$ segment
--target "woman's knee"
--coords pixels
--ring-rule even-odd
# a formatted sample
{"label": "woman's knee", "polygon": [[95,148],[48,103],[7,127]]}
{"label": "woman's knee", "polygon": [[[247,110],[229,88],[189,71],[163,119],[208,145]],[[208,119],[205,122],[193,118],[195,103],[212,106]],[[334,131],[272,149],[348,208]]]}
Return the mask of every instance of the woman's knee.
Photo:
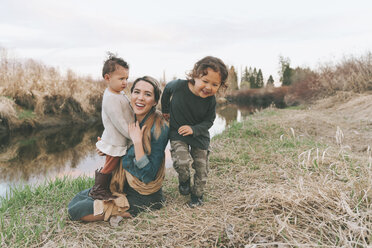
{"label": "woman's knee", "polygon": [[79,220],[83,217],[81,216],[86,216],[92,214],[93,214],[93,200],[88,194],[90,189],[88,189],[80,192],[72,199],[68,205],[68,212],[70,220],[77,221],[75,220]]}

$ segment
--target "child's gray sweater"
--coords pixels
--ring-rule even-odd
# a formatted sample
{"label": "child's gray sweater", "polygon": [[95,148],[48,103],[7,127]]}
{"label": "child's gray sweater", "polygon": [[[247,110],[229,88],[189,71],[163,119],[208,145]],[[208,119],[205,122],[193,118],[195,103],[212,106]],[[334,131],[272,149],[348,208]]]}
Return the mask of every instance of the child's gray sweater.
{"label": "child's gray sweater", "polygon": [[134,114],[129,100],[124,93],[118,94],[113,93],[107,89],[106,89],[103,96],[102,105],[102,121],[105,128],[102,135],[101,140],[96,143],[96,146],[99,150],[108,155],[118,157],[125,155],[127,149],[132,143],[129,135],[128,128],[129,123],[134,122]]}

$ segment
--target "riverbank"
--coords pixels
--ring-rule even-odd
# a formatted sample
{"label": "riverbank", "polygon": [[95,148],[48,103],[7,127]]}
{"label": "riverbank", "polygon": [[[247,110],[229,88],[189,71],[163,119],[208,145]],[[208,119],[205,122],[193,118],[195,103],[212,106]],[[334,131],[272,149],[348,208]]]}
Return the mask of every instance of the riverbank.
{"label": "riverbank", "polygon": [[[100,121],[100,107],[101,95],[96,95],[97,101],[94,105],[89,106],[89,111],[82,108],[79,102],[69,97],[62,97],[58,100],[54,99],[49,101],[45,101],[39,105],[36,109],[29,109],[17,104],[15,100],[9,97],[0,96],[0,135],[4,135],[11,132],[38,130],[49,128],[60,127],[78,124],[85,124],[89,125]],[[49,99],[49,96],[44,96],[44,98]]]}
{"label": "riverbank", "polygon": [[372,95],[341,92],[332,97],[318,101],[315,105],[283,109],[269,108],[248,117],[242,123],[235,123],[227,130],[213,138],[211,145],[210,170],[204,206],[191,210],[184,205],[188,198],[179,195],[177,179],[172,169],[168,171],[163,189],[167,201],[165,207],[158,211],[144,213],[133,219],[123,221],[116,229],[106,223],[90,223],[72,222],[68,220],[66,207],[71,198],[79,191],[93,185],[93,179],[85,178],[57,180],[35,188],[15,189],[13,198],[3,200],[0,210],[2,218],[0,225],[1,247],[36,246],[94,247],[99,246],[121,247],[126,246],[156,247],[195,246],[241,246],[245,245],[280,246],[369,246],[372,242],[372,203],[372,159],[371,155],[372,125]]}
{"label": "riverbank", "polygon": [[79,76],[70,69],[65,73],[61,73],[58,68],[52,67],[31,59],[25,59],[12,58],[5,49],[0,49],[0,134],[4,133],[15,132],[21,130],[33,130],[79,123],[90,123],[100,119],[102,95],[106,86],[103,80],[97,80],[87,76]]}

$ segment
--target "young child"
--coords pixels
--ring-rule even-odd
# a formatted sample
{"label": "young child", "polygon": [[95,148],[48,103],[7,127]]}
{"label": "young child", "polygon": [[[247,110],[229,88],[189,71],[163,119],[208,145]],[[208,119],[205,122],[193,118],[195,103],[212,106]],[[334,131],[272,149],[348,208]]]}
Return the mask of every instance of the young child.
{"label": "young child", "polygon": [[101,139],[96,144],[97,149],[106,154],[106,159],[104,167],[95,171],[95,184],[88,195],[95,199],[106,200],[114,198],[109,189],[111,177],[111,173],[119,163],[122,156],[126,154],[127,147],[131,146],[131,142],[128,130],[128,124],[134,122],[134,114],[128,99],[122,91],[126,88],[129,71],[129,65],[121,58],[116,57],[112,54],[109,54],[109,58],[104,63],[102,71],[102,75],[108,86],[104,92],[102,103],[102,121],[104,126],[104,130]]}
{"label": "young child", "polygon": [[[163,93],[161,101],[163,115],[165,119],[170,120],[170,130],[169,134],[171,147],[171,153],[173,165],[179,176],[179,190],[182,195],[187,195],[191,193],[191,201],[187,204],[191,207],[202,205],[203,195],[207,179],[208,167],[208,149],[210,141],[209,128],[213,125],[216,115],[215,109],[216,105],[215,93],[222,87],[227,87],[226,83],[228,72],[226,65],[219,58],[208,56],[195,63],[193,70],[187,76],[187,80],[180,79],[169,82],[166,86]],[[193,188],[190,190],[190,164],[195,169]]]}

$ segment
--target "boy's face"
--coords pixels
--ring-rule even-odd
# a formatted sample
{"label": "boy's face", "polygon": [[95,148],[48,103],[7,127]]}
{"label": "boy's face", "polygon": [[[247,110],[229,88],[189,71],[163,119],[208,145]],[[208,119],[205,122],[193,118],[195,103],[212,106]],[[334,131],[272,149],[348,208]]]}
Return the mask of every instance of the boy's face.
{"label": "boy's face", "polygon": [[210,68],[207,68],[207,74],[199,78],[194,78],[195,84],[193,87],[193,93],[198,96],[202,98],[208,98],[206,97],[212,96],[216,94],[221,84],[221,77],[219,72],[216,72]]}
{"label": "boy's face", "polygon": [[121,66],[117,65],[115,71],[109,74],[106,74],[104,78],[108,85],[109,90],[114,93],[119,93],[127,87],[127,82],[129,74],[129,70]]}

